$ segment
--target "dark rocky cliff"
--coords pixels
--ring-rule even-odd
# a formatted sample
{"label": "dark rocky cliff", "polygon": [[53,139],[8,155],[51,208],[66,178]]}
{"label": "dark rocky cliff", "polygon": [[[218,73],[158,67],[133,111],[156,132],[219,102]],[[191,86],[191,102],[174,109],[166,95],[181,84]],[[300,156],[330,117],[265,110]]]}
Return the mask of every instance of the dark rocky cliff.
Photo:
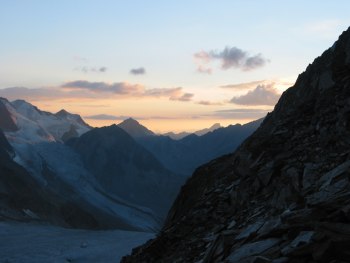
{"label": "dark rocky cliff", "polygon": [[183,178],[171,172],[162,166],[160,162],[148,151],[140,145],[126,132],[115,124],[108,127],[96,128],[84,134],[80,137],[67,142],[81,157],[86,167],[95,177],[107,193],[114,194],[133,204],[144,206],[152,209],[156,214],[163,221],[184,180]]}
{"label": "dark rocky cliff", "polygon": [[333,46],[316,59],[298,78],[294,86],[284,93],[272,113],[267,116],[258,130],[242,144],[236,152],[230,155],[224,156],[198,168],[182,189],[169,214],[165,225],[157,238],[134,250],[132,256],[126,257],[121,262],[297,262],[349,262],[350,258],[350,162],[350,29],[347,29]]}

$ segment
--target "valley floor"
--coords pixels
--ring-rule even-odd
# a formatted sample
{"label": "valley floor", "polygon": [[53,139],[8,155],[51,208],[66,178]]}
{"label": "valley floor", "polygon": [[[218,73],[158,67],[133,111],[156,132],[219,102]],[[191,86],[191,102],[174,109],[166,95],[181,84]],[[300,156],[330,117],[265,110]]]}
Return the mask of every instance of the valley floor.
{"label": "valley floor", "polygon": [[19,223],[0,222],[0,263],[45,263],[49,262],[54,263],[82,262],[87,263],[92,262],[96,263],[101,262],[119,262],[122,257],[131,252],[132,248],[142,244],[149,239],[154,237],[154,233],[136,232],[117,230],[95,231],[85,230],[69,229],[53,226],[33,224]]}

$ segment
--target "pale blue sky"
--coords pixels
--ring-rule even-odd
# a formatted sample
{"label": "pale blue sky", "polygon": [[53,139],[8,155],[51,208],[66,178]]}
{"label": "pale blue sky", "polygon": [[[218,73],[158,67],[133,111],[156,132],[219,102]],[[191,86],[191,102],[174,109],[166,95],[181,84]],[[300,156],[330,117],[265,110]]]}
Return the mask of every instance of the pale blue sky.
{"label": "pale blue sky", "polygon": [[[182,87],[184,92],[192,93],[197,100],[221,100],[235,93],[228,94],[217,87],[224,85],[263,80],[268,80],[292,82],[316,56],[332,45],[342,31],[350,25],[350,1],[305,0],[301,1],[246,0],[242,1],[227,0],[147,1],[62,0],[58,1],[32,0],[0,0],[0,88],[20,86],[31,88],[56,87],[70,81],[83,80],[91,82],[125,82],[144,85],[146,89],[153,89]],[[201,51],[219,53],[226,47],[236,47],[252,55],[260,54],[267,61],[263,67],[247,71],[235,68],[224,70],[220,69],[220,61],[214,59],[208,65],[212,70],[212,74],[202,74],[197,71],[198,64],[193,55]],[[131,75],[129,70],[143,66],[147,72],[143,75]],[[104,72],[98,72],[103,67],[108,69]],[[237,91],[238,95],[245,93]]]}

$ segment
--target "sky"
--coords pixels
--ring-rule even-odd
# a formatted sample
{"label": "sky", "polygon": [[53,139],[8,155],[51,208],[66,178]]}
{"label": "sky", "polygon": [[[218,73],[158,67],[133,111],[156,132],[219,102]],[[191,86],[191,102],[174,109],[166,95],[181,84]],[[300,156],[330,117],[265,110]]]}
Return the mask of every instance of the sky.
{"label": "sky", "polygon": [[43,110],[55,112],[63,108],[73,113],[78,113],[92,126],[102,126],[117,123],[128,117],[133,117],[152,130],[158,132],[198,130],[219,122],[224,126],[237,123],[245,123],[264,116],[272,110],[282,92],[294,84],[297,77],[313,60],[334,43],[340,34],[350,26],[350,1],[334,0],[283,1],[263,0],[185,0],[171,1],[73,0],[48,1],[36,0],[0,0],[0,96],[13,100],[23,98]]}

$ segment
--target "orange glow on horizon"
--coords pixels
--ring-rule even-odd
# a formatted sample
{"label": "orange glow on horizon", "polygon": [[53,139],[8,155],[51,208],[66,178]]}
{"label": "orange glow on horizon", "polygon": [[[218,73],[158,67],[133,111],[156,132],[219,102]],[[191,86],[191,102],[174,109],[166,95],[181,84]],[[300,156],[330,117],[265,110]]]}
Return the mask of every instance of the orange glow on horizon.
{"label": "orange glow on horizon", "polygon": [[[182,132],[194,132],[198,130],[204,129],[209,127],[216,123],[220,123],[224,127],[231,125],[238,124],[244,124],[254,120],[255,119],[236,119],[238,120],[220,119],[161,119],[151,120],[153,119],[145,120],[138,120],[135,118],[139,123],[154,132],[160,134],[169,132],[173,132],[177,133]],[[84,119],[88,124],[94,127],[99,127],[108,126],[122,122],[124,120],[98,120]]]}

